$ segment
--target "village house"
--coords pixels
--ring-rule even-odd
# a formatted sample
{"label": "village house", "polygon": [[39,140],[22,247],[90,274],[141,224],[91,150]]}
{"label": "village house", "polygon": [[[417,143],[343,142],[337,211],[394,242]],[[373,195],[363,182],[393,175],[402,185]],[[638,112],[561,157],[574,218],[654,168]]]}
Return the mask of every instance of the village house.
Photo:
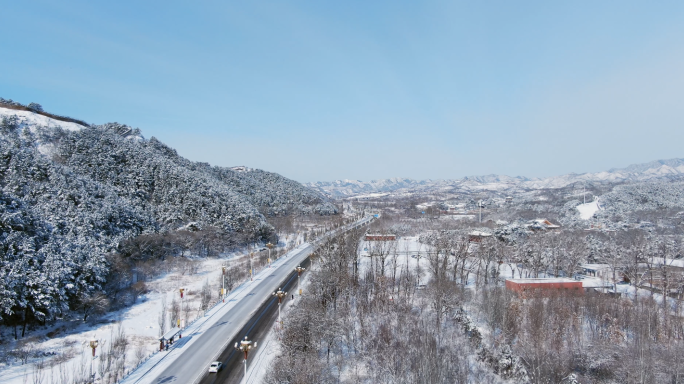
{"label": "village house", "polygon": [[392,234],[366,234],[365,237],[365,241],[392,241],[396,240],[396,235]]}
{"label": "village house", "polygon": [[492,233],[487,232],[483,231],[477,231],[477,230],[469,233],[469,242],[472,242],[479,243],[485,238],[491,237]]}
{"label": "village house", "polygon": [[582,270],[582,274],[586,276],[595,277],[603,279],[612,279],[612,270],[609,264],[581,264],[580,267]]}
{"label": "village house", "polygon": [[527,225],[529,229],[534,230],[558,230],[560,229],[560,225],[554,224],[548,220],[546,219],[537,219],[530,221]]}

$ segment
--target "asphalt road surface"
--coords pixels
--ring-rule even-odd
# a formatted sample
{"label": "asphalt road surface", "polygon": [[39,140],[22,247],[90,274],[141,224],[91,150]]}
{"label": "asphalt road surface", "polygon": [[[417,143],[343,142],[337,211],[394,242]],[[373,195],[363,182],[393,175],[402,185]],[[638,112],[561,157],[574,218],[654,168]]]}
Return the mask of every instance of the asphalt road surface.
{"label": "asphalt road surface", "polygon": [[[134,383],[143,382],[157,384],[192,384],[200,382],[207,383],[238,383],[243,375],[242,354],[234,350],[234,344],[246,335],[252,340],[258,342],[260,336],[265,336],[277,317],[277,300],[271,293],[282,287],[290,294],[295,293],[297,281],[295,267],[299,265],[306,267],[309,261],[308,257],[315,248],[310,244],[296,253],[274,263],[273,273],[256,278],[250,293],[239,300],[233,299],[228,302],[235,301],[235,305],[210,327],[199,329],[177,341],[173,349],[181,355],[160,374],[151,381],[144,380],[145,372]],[[320,241],[342,231],[368,224],[374,218],[369,216],[364,218],[353,224],[325,235]],[[209,364],[214,361],[221,361],[225,364],[223,370],[217,374],[208,374]]]}
{"label": "asphalt road surface", "polygon": [[[252,330],[253,334],[248,334],[251,339],[258,341],[259,332],[267,330],[269,319],[268,310],[277,312],[277,302],[273,305],[274,298],[268,299],[263,307],[264,298],[271,297],[271,293],[277,290],[283,282],[290,281],[296,283],[296,277],[291,281],[291,275],[296,276],[295,267],[305,260],[312,251],[312,246],[308,246],[286,260],[260,281],[254,280],[258,285],[245,297],[241,300],[219,320],[211,327],[183,337],[175,348],[187,348],[177,360],[162,373],[151,382],[157,384],[189,384],[194,383],[207,374],[209,365],[213,361],[223,361],[228,364],[219,375],[212,374],[212,376],[227,377],[234,371],[240,371],[231,365],[234,358],[229,355],[236,340],[244,338],[246,331]],[[199,339],[186,345],[190,339],[195,337]],[[263,309],[267,309],[267,313],[263,313]],[[216,358],[220,351],[220,358]],[[238,363],[242,361],[241,355]]]}
{"label": "asphalt road surface", "polygon": [[[250,339],[258,342],[266,335],[277,320],[278,306],[278,301],[276,297],[273,297],[262,305],[254,316],[238,333],[232,340],[216,361],[221,361],[224,366],[223,370],[218,373],[208,373],[208,366],[206,370],[207,372],[202,378],[200,384],[217,384],[240,383],[244,376],[243,353],[235,350],[234,345],[246,336]],[[283,301],[290,300],[293,294],[297,296],[297,273],[293,272],[282,284],[281,288],[289,293]],[[300,265],[307,269],[311,261],[308,258]],[[248,358],[248,370],[250,360]]]}

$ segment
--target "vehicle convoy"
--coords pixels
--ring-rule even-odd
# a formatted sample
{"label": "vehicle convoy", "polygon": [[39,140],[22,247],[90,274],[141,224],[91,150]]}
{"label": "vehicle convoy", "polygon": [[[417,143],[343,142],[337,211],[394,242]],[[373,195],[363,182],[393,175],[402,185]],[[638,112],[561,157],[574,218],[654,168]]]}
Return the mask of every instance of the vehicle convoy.
{"label": "vehicle convoy", "polygon": [[223,367],[222,363],[220,362],[212,362],[209,368],[209,373],[218,373]]}

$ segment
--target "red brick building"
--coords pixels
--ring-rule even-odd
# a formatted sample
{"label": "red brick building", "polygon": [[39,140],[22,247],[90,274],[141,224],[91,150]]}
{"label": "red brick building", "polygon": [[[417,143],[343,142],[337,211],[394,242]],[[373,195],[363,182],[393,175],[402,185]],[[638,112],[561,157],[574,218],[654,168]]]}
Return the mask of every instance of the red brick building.
{"label": "red brick building", "polygon": [[508,290],[519,293],[531,292],[543,292],[548,291],[549,293],[556,292],[562,293],[565,292],[576,294],[584,294],[582,282],[567,278],[528,278],[526,279],[506,279],[505,284]]}

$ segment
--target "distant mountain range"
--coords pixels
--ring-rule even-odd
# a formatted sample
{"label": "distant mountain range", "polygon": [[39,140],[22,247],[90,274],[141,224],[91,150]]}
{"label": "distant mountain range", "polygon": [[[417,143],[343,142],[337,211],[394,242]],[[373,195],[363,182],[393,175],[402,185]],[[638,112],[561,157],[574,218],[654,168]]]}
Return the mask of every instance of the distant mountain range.
{"label": "distant mountain range", "polygon": [[469,193],[483,190],[496,191],[505,191],[560,188],[579,182],[598,183],[609,182],[640,181],[658,178],[669,178],[678,177],[684,174],[684,159],[671,159],[667,160],[659,160],[641,164],[631,165],[625,168],[615,168],[603,172],[578,174],[572,173],[555,177],[541,178],[513,177],[502,175],[471,176],[453,180],[416,180],[405,178],[397,178],[374,180],[367,182],[356,180],[338,180],[330,182],[322,182],[306,183],[305,185],[334,198],[340,198],[381,193],[440,192]]}

